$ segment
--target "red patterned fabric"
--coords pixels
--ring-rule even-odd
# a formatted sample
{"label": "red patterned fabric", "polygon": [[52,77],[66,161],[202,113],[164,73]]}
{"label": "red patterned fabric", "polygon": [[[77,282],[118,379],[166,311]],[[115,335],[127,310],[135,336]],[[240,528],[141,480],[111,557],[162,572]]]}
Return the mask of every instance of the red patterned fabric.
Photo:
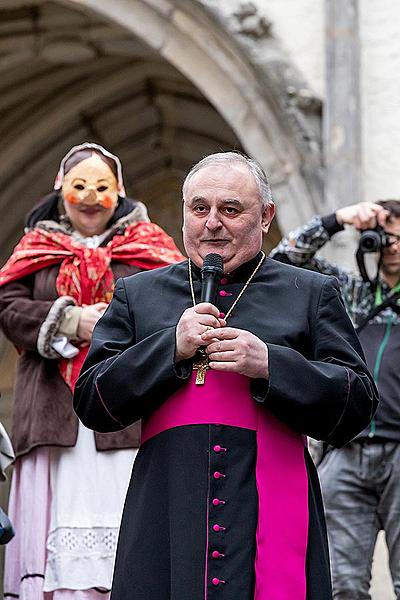
{"label": "red patterned fabric", "polygon": [[[35,272],[59,263],[60,267],[56,282],[58,296],[71,296],[79,306],[111,301],[114,287],[114,279],[110,261],[120,262],[148,270],[165,266],[182,261],[184,258],[171,238],[156,224],[145,222],[140,222],[127,226],[122,235],[115,235],[106,246],[90,249],[75,241],[68,235],[62,232],[49,231],[38,228],[27,233],[17,245],[11,257],[0,271],[0,286],[25,277]],[[79,355],[70,360],[60,358],[59,362],[61,374],[72,391],[87,353],[89,347],[80,347]]]}

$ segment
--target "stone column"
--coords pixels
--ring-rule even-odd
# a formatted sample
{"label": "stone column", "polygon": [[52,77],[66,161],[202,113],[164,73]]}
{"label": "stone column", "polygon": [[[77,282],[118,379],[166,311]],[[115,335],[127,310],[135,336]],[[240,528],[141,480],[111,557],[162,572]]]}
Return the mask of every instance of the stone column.
{"label": "stone column", "polygon": [[[323,117],[323,132],[325,175],[325,201],[330,210],[362,200],[361,150],[361,112],[360,89],[360,49],[358,23],[358,0],[325,0],[326,36],[326,99]],[[354,232],[349,232],[333,239],[333,259],[342,262],[349,262],[349,243],[354,246]]]}

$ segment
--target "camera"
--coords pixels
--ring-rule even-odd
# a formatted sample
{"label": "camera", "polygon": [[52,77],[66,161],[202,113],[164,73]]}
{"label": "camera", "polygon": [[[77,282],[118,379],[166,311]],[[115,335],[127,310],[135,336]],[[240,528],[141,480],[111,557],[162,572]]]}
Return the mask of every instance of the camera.
{"label": "camera", "polygon": [[[394,234],[387,234],[381,226],[377,226],[376,228],[363,230],[361,233],[359,241],[358,249],[356,253],[356,259],[359,270],[363,280],[370,283],[373,290],[375,290],[377,285],[382,257],[382,249],[392,244],[393,242],[392,238],[398,236]],[[366,261],[366,254],[370,253],[379,253],[379,258],[376,264],[376,276],[371,278],[368,273]]]}
{"label": "camera", "polygon": [[382,228],[378,226],[374,229],[363,230],[360,237],[359,244],[359,250],[363,253],[369,253],[378,252],[385,246],[389,245],[387,236],[385,232]]}

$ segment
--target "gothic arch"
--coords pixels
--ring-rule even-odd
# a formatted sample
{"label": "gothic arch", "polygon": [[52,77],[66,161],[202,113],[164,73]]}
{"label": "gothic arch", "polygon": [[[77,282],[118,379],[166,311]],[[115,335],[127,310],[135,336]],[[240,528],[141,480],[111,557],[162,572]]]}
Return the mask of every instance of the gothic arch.
{"label": "gothic arch", "polygon": [[[309,92],[301,76],[275,40],[270,39],[266,60],[269,66],[262,68],[252,62],[251,52],[229,26],[229,22],[218,10],[210,1],[182,0],[90,0],[70,0],[70,3],[87,7],[123,25],[180,71],[201,91],[236,134],[245,151],[260,162],[271,176],[275,195],[278,200],[281,229],[287,231],[293,225],[310,216],[323,202],[319,131],[315,131],[315,113],[320,116],[321,102]],[[239,3],[232,1],[232,12]],[[314,119],[314,129],[309,123]],[[268,26],[264,34],[269,35]],[[309,120],[309,112],[314,113]]]}
{"label": "gothic arch", "polygon": [[[251,49],[242,36],[233,30],[229,19],[219,14],[213,0],[31,0],[5,0],[1,9],[3,28],[0,34],[0,120],[1,208],[9,216],[3,228],[3,258],[20,234],[23,214],[41,194],[47,192],[59,158],[69,146],[86,138],[104,142],[121,155],[127,176],[134,184],[133,193],[151,192],[154,196],[168,183],[161,222],[172,232],[179,218],[179,207],[171,201],[179,194],[178,182],[192,163],[205,153],[233,147],[242,149],[260,161],[270,175],[279,209],[280,227],[285,231],[314,212],[321,202],[322,192],[319,141],[319,102],[308,94],[304,83],[274,39],[268,36],[266,51],[256,65]],[[154,217],[162,207],[154,205]],[[101,131],[108,131],[102,140]]]}

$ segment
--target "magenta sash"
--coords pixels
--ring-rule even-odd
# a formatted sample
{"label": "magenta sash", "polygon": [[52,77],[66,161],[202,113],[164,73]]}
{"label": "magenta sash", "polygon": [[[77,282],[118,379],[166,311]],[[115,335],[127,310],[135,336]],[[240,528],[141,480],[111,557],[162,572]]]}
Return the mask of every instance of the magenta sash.
{"label": "magenta sash", "polygon": [[173,427],[200,424],[221,424],[249,429],[257,432],[257,448],[256,479],[259,509],[256,537],[255,581],[255,600],[306,600],[306,560],[308,529],[308,480],[304,456],[304,438],[273,417],[264,406],[256,403],[250,394],[250,379],[237,374],[212,371],[207,372],[205,386],[195,386],[195,372],[189,383],[174,394],[142,423],[142,443],[160,433]]}

